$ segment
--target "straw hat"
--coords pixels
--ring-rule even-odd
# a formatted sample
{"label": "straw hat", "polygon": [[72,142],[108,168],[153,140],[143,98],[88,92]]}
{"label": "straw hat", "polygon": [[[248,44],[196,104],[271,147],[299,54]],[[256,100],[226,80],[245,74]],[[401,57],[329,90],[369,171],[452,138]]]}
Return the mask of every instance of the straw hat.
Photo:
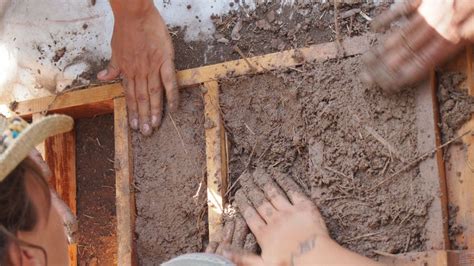
{"label": "straw hat", "polygon": [[35,147],[47,138],[54,135],[72,130],[74,121],[71,117],[64,115],[51,115],[42,118],[30,124],[18,117],[6,118],[0,115],[0,144],[0,182],[4,180],[29,154]]}

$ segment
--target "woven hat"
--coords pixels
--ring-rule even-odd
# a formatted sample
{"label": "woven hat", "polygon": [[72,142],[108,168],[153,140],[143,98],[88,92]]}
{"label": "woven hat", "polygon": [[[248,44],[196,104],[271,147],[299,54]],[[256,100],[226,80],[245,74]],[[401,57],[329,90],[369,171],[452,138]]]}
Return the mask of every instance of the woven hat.
{"label": "woven hat", "polygon": [[64,115],[51,115],[42,118],[30,124],[18,117],[7,118],[0,116],[0,146],[0,182],[4,180],[29,154],[35,147],[47,138],[51,136],[72,130],[74,121],[71,117]]}

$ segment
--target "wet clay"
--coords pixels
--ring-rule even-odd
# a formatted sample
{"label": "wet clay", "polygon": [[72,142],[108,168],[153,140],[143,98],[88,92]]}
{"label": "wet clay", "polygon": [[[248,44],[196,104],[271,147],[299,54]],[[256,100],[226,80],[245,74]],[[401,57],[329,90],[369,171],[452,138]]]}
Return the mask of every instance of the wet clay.
{"label": "wet clay", "polygon": [[117,243],[116,230],[115,186],[114,153],[114,140],[113,115],[105,115],[93,118],[79,119],[75,121],[76,139],[77,203],[77,214],[79,230],[78,235],[78,265],[112,265],[116,264]]}
{"label": "wet clay", "polygon": [[410,159],[417,157],[417,135],[414,94],[413,90],[390,96],[384,95],[378,90],[364,85],[357,79],[361,66],[359,57],[334,60],[304,66],[287,72],[271,73],[222,81],[220,99],[226,127],[231,142],[229,175],[233,184],[245,170],[252,171],[258,166],[268,170],[282,173],[278,178],[292,178],[319,207],[332,237],[340,244],[363,255],[374,256],[374,250],[395,253],[424,250],[424,227],[432,198],[420,177],[417,165],[399,173],[387,181],[389,177],[403,168]]}
{"label": "wet clay", "polygon": [[172,120],[167,112],[164,117],[161,128],[150,137],[145,137],[135,131],[132,138],[134,151],[134,173],[136,192],[136,202],[137,216],[136,220],[137,248],[140,265],[156,265],[175,256],[186,253],[202,251],[207,243],[207,215],[205,173],[205,151],[203,102],[200,90],[194,88],[181,91],[181,106],[179,112],[172,114]]}

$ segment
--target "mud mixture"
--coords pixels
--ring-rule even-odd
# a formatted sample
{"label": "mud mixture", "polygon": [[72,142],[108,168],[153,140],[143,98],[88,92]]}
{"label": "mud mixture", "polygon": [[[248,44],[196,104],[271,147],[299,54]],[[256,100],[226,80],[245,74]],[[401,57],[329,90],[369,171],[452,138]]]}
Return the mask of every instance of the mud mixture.
{"label": "mud mixture", "polygon": [[[244,55],[248,57],[316,44],[334,41],[336,36],[334,17],[335,12],[333,4],[327,3],[321,4],[320,0],[298,1],[291,6],[281,7],[281,0],[257,4],[256,10],[249,10],[244,1],[234,1],[230,0],[229,5],[241,5],[240,9],[225,15],[212,17],[216,31],[211,41],[200,41],[184,42],[184,30],[178,27],[170,29],[176,52],[176,62],[177,69],[185,69],[243,58],[233,47],[237,46]],[[338,9],[339,37],[344,38],[360,35],[370,29],[368,20],[361,15],[360,11],[372,18],[388,8],[390,1],[377,6],[352,0],[353,4],[339,4]]]}
{"label": "mud mixture", "polygon": [[76,120],[76,150],[77,184],[77,213],[79,229],[78,254],[78,261],[79,265],[114,265],[116,261],[117,246],[116,227],[115,189],[114,150],[114,140],[113,115],[104,115],[99,117]]}
{"label": "mud mixture", "polygon": [[136,220],[137,248],[140,265],[156,265],[175,256],[186,253],[202,251],[207,243],[207,208],[205,174],[206,173],[203,102],[200,89],[181,90],[181,107],[178,113],[172,114],[172,120],[166,112],[161,128],[150,137],[144,137],[137,133],[133,133],[134,165],[134,171],[137,215]]}
{"label": "mud mixture", "polygon": [[358,57],[341,60],[332,60],[302,67],[286,73],[274,73],[228,80],[221,83],[221,106],[232,145],[230,167],[231,183],[235,182],[248,165],[250,171],[258,166],[287,174],[300,184],[319,207],[333,238],[342,245],[363,255],[374,256],[373,250],[395,253],[424,250],[424,227],[432,197],[427,193],[416,166],[387,180],[392,175],[406,165],[406,161],[417,156],[414,92],[410,91],[388,97],[376,89],[361,84],[357,77],[361,67]]}

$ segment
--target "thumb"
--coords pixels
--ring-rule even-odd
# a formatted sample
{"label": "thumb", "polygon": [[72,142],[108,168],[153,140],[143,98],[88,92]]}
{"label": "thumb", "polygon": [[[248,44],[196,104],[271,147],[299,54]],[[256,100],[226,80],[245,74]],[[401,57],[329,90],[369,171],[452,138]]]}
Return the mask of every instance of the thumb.
{"label": "thumb", "polygon": [[97,74],[97,78],[100,80],[104,81],[108,81],[116,78],[120,73],[121,72],[119,68],[117,67],[116,66],[114,58],[112,57],[109,64],[108,64],[107,68],[101,71]]}
{"label": "thumb", "polygon": [[226,250],[224,250],[222,254],[224,257],[228,259],[234,263],[238,266],[263,266],[265,265],[261,257],[254,254],[248,254]]}

